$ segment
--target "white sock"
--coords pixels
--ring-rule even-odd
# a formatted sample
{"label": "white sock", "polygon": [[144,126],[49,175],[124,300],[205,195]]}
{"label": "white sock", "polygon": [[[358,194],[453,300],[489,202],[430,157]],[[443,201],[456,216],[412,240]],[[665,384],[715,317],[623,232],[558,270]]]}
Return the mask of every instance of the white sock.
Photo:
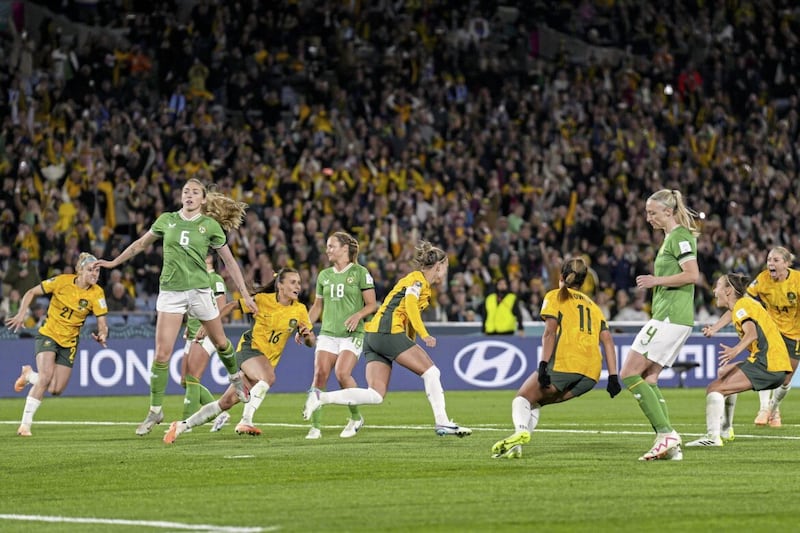
{"label": "white sock", "polygon": [[511,410],[513,424],[516,431],[529,431],[529,427],[531,416],[531,404],[527,399],[521,396],[516,396],[512,402]]}
{"label": "white sock", "polygon": [[778,409],[781,402],[791,388],[791,384],[787,385],[783,385],[773,390],[772,400],[770,404],[770,409],[772,413]]}
{"label": "white sock", "polygon": [[760,402],[760,410],[769,410],[770,406],[770,402],[772,393],[772,390],[762,390],[758,391]]}
{"label": "white sock", "polygon": [[378,404],[382,403],[383,397],[375,390],[371,388],[350,388],[329,392],[320,392],[320,399],[323,404],[351,405]]}
{"label": "white sock", "polygon": [[721,423],[725,408],[724,401],[724,396],[718,392],[712,392],[707,395],[706,415],[707,423],[707,432],[710,437],[713,438],[719,437],[721,432]]}
{"label": "white sock", "polygon": [[192,415],[185,421],[189,428],[201,425],[213,418],[223,411],[219,405],[219,400],[217,400],[201,407],[197,412]]}
{"label": "white sock", "polygon": [[444,393],[440,379],[440,372],[437,366],[433,366],[421,375],[428,400],[431,406],[436,425],[450,425],[451,423],[446,411]]}
{"label": "white sock", "polygon": [[32,371],[28,374],[27,378],[27,382],[32,385],[34,385],[38,383],[39,377],[38,373],[34,371]]}
{"label": "white sock", "polygon": [[21,424],[29,426],[32,425],[33,419],[35,413],[43,401],[37,399],[27,395],[22,417]]}
{"label": "white sock", "polygon": [[162,406],[152,406],[151,404],[150,408],[150,412],[151,411],[155,413],[159,413],[162,412]]}
{"label": "white sock", "polygon": [[724,411],[724,415],[722,420],[721,431],[724,432],[729,430],[732,426],[734,415],[735,407],[738,396],[738,394],[733,394],[725,397]]}
{"label": "white sock", "polygon": [[244,405],[242,417],[240,423],[248,425],[253,425],[252,419],[256,411],[260,406],[264,398],[270,387],[266,382],[260,380],[250,389],[250,401]]}
{"label": "white sock", "polygon": [[532,433],[535,429],[537,427],[540,415],[540,404],[533,404],[531,411],[531,415],[528,427],[528,431]]}

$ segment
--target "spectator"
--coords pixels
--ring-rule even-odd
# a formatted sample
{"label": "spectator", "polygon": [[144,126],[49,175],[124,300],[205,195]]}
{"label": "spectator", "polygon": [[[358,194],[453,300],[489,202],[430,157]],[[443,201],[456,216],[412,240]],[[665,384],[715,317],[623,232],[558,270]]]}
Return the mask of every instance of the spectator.
{"label": "spectator", "polygon": [[4,292],[16,289],[20,294],[24,294],[30,289],[38,285],[41,281],[37,268],[30,259],[29,251],[25,248],[21,248],[18,252],[16,260],[10,262],[8,269],[3,280]]}
{"label": "spectator", "polygon": [[524,325],[517,294],[510,292],[508,279],[501,278],[496,282],[494,291],[487,295],[483,304],[477,313],[483,317],[483,332],[488,335],[512,335],[516,332],[519,336],[524,336]]}

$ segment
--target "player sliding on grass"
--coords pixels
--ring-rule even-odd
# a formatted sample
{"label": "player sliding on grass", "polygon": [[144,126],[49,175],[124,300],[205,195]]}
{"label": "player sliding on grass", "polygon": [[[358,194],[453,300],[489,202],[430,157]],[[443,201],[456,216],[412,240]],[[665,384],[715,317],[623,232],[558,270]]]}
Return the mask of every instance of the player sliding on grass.
{"label": "player sliding on grass", "polygon": [[[733,409],[725,410],[725,397],[730,395],[749,390],[761,391],[775,388],[781,385],[792,369],[786,344],[777,325],[763,307],[753,299],[745,295],[748,280],[744,275],[731,273],[720,277],[714,288],[714,295],[718,306],[729,310],[740,340],[733,348],[722,344],[719,357],[720,365],[718,376],[707,388],[706,409],[707,435],[689,443],[685,446],[722,446],[721,429],[723,424],[732,425]],[[732,365],[727,364],[744,351],[750,352],[746,360]]]}
{"label": "player sliding on grass", "polygon": [[393,361],[421,376],[433,412],[438,435],[455,435],[461,437],[472,434],[472,430],[458,425],[449,419],[445,407],[445,398],[440,379],[440,372],[424,349],[414,341],[418,333],[427,347],[435,347],[437,341],[427,331],[421,317],[421,311],[428,306],[431,293],[431,285],[440,283],[445,279],[448,268],[448,258],[444,251],[423,240],[415,248],[414,263],[418,268],[399,280],[387,296],[378,311],[365,327],[364,350],[368,388],[349,388],[327,393],[313,388],[308,396],[303,412],[303,418],[308,421],[319,407],[326,404],[350,405],[381,404],[386,394],[391,374]]}
{"label": "player sliding on grass", "polygon": [[[253,417],[276,378],[275,370],[287,341],[298,330],[306,345],[313,346],[316,339],[311,329],[306,306],[296,300],[301,291],[300,274],[293,268],[283,268],[276,275],[274,281],[255,294],[254,298],[258,308],[253,328],[243,333],[236,350],[235,357],[250,388],[250,401],[245,404],[241,420],[234,430],[239,434],[260,435],[262,431],[253,425]],[[169,445],[188,429],[202,424],[234,406],[239,400],[234,387],[230,386],[219,400],[209,403],[185,420],[173,422],[163,440]],[[248,309],[244,299],[227,303],[220,316],[226,316],[238,305],[245,314]]]}
{"label": "player sliding on grass", "polygon": [[609,375],[607,389],[610,396],[614,397],[622,390],[617,375],[617,363],[615,346],[607,325],[606,319],[599,307],[579,290],[589,271],[583,259],[575,258],[565,262],[562,267],[559,288],[548,292],[543,301],[541,315],[545,322],[545,330],[542,337],[542,355],[538,370],[529,376],[520,388],[512,404],[512,419],[516,432],[493,445],[492,458],[519,458],[522,454],[522,445],[529,442],[539,420],[541,406],[566,401],[579,396],[593,389],[600,377],[602,360],[598,343],[602,343]]}
{"label": "player sliding on grass", "polygon": [[61,395],[71,376],[81,329],[88,315],[92,312],[97,318],[98,331],[92,334],[93,338],[105,347],[108,331],[106,318],[107,308],[103,289],[97,285],[99,270],[94,263],[98,260],[91,254],[81,252],[76,267],[76,274],[64,274],[53,277],[26,291],[21,301],[17,314],[5,320],[8,328],[15,332],[22,327],[32,300],[36,297],[48,294],[52,295],[48,309],[46,322],[39,328],[35,341],[36,372],[28,365],[22,366],[22,373],[14,384],[15,391],[21,392],[27,384],[34,384],[27,397],[21,423],[16,434],[26,437],[31,436],[31,427],[34,415],[43,400],[44,393],[48,391],[53,395]]}

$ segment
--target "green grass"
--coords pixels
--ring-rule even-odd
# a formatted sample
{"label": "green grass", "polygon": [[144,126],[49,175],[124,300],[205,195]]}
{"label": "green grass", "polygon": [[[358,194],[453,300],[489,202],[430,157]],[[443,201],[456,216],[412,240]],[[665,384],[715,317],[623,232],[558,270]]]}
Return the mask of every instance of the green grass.
{"label": "green grass", "polygon": [[[322,441],[305,441],[306,427],[300,417],[303,395],[270,393],[255,418],[265,434],[258,438],[234,435],[232,428],[242,409],[233,408],[232,424],[216,435],[208,432],[208,426],[197,428],[169,447],[161,442],[166,423],[141,439],[133,431],[145,413],[146,397],[78,398],[47,398],[38,412],[31,439],[14,435],[24,399],[0,399],[0,531],[127,532],[262,528],[266,531],[588,531],[760,531],[795,528],[795,501],[800,490],[797,450],[800,438],[800,392],[790,392],[783,405],[783,429],[755,428],[751,423],[758,405],[756,393],[740,394],[736,442],[719,449],[685,449],[683,462],[640,462],[636,459],[652,444],[652,432],[631,396],[625,392],[613,401],[600,389],[579,399],[543,409],[539,427],[520,460],[490,459],[491,444],[510,433],[510,391],[447,392],[448,411],[457,421],[476,430],[469,438],[437,437],[432,430],[432,416],[423,392],[390,393],[383,405],[363,408],[367,424],[355,439],[343,440],[337,436],[347,416],[345,407],[326,406]],[[704,390],[665,389],[673,423],[687,440],[704,432]],[[23,520],[5,515],[111,520],[116,523],[50,522]],[[181,398],[170,396],[165,407],[169,419],[179,414]],[[168,522],[160,527],[146,526],[151,521]]]}

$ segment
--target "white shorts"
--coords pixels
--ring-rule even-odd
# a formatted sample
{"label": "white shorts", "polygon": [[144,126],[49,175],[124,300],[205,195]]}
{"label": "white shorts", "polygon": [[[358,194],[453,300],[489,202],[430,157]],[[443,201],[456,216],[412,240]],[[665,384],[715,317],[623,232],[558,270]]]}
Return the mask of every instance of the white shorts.
{"label": "white shorts", "polygon": [[648,360],[656,363],[665,368],[670,367],[676,359],[681,349],[692,332],[692,327],[684,325],[673,324],[669,322],[651,319],[642,328],[634,339],[631,349],[645,356]]}
{"label": "white shorts", "polygon": [[[210,357],[216,353],[217,349],[207,335],[200,343],[202,347]],[[195,341],[191,340],[187,340],[184,350],[184,354],[188,354],[190,350],[191,346]]]}
{"label": "white shorts", "polygon": [[335,337],[327,335],[321,335],[317,337],[316,344],[315,354],[321,351],[329,352],[337,355],[344,351],[350,351],[355,354],[357,360],[360,356],[363,348],[363,337]]}
{"label": "white shorts", "polygon": [[159,312],[182,314],[188,313],[190,317],[196,318],[202,321],[206,321],[214,319],[219,316],[219,311],[213,291],[209,288],[203,289],[192,289],[184,291],[161,291],[158,296],[155,309]]}

